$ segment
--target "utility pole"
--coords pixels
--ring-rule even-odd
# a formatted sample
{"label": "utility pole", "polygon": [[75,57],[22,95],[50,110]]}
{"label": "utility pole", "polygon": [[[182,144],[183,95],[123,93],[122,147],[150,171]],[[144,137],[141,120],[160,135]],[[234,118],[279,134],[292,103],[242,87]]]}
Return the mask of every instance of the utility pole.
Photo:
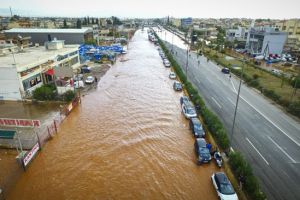
{"label": "utility pole", "polygon": [[245,62],[245,58],[243,58],[242,72],[241,73],[239,85],[237,97],[235,109],[234,113],[234,117],[232,127],[230,138],[231,145],[233,142],[233,136],[235,124],[237,111],[239,101],[240,93],[241,86],[243,75]]}
{"label": "utility pole", "polygon": [[188,68],[189,54],[189,43],[187,47],[187,51],[186,64],[186,76],[188,80],[187,68]]}

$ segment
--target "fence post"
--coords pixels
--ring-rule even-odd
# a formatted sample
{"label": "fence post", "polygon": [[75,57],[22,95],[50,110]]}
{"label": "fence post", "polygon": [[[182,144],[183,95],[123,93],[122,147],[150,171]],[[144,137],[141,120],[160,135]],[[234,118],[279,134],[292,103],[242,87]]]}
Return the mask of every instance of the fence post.
{"label": "fence post", "polygon": [[51,136],[50,132],[48,125],[47,127],[49,138],[52,138],[52,134]]}
{"label": "fence post", "polygon": [[54,124],[55,132],[57,135],[57,127],[55,119],[54,118]]}
{"label": "fence post", "polygon": [[42,146],[41,143],[40,138],[37,132],[34,130],[35,133],[37,137],[39,146],[40,148],[40,150],[42,150]]}

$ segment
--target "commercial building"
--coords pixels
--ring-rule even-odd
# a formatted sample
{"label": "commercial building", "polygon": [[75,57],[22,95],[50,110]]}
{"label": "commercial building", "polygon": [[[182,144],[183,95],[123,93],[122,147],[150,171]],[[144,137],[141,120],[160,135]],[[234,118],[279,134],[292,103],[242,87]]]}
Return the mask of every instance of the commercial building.
{"label": "commercial building", "polygon": [[43,46],[20,49],[7,52],[0,57],[0,100],[21,100],[31,95],[33,90],[43,85],[54,81],[54,68],[71,68],[74,72],[80,65],[78,50],[79,45],[64,45],[63,41],[55,40],[50,42],[47,42],[45,47]]}
{"label": "commercial building", "polygon": [[192,21],[193,22],[191,17],[187,18],[182,18],[181,21],[181,26],[183,27],[187,27],[192,25]]}
{"label": "commercial building", "polygon": [[252,54],[263,54],[261,55],[276,54],[281,55],[285,44],[287,39],[287,34],[286,32],[276,31],[275,29],[268,27],[261,27],[259,28],[251,28],[250,32],[250,36],[246,46],[247,51],[251,53]]}
{"label": "commercial building", "polygon": [[37,43],[43,46],[45,41],[52,40],[53,38],[57,38],[59,40],[64,40],[66,45],[67,44],[82,44],[89,40],[93,39],[93,31],[91,28],[73,29],[46,29],[16,28],[12,28],[14,29],[6,30],[4,35],[8,38],[13,38],[18,36],[19,35],[23,37],[31,37],[31,40],[34,44]]}
{"label": "commercial building", "polygon": [[290,53],[290,52],[297,51],[299,52],[300,50],[300,19],[292,19],[288,20],[284,20],[276,23],[276,28],[277,28],[281,31],[287,32],[288,34],[288,38],[287,42],[285,46],[285,50]]}

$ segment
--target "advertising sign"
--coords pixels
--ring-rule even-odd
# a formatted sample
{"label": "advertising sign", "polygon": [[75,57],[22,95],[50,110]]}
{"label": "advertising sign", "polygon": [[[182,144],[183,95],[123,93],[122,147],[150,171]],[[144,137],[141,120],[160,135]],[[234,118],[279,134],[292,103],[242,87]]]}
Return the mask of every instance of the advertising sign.
{"label": "advertising sign", "polygon": [[14,119],[4,118],[0,118],[0,126],[6,126],[23,127],[40,127],[40,120],[21,119]]}
{"label": "advertising sign", "polygon": [[38,143],[36,143],[32,149],[26,154],[23,160],[24,165],[27,166],[32,159],[35,155],[39,149],[40,148]]}

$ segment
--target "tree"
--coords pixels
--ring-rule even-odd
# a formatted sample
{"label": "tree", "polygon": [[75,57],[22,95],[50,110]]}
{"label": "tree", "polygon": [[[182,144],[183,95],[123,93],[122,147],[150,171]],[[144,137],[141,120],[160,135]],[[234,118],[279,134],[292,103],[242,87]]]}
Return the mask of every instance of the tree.
{"label": "tree", "polygon": [[66,28],[68,28],[67,23],[65,18],[63,22],[63,27]]}
{"label": "tree", "polygon": [[116,25],[122,25],[122,23],[119,18],[112,16],[113,25],[115,26]]}
{"label": "tree", "polygon": [[88,18],[84,17],[83,25],[87,25],[87,19]]}
{"label": "tree", "polygon": [[87,24],[90,24],[90,19],[88,15],[87,20]]}
{"label": "tree", "polygon": [[94,24],[95,24],[94,18],[92,18],[91,23]]}
{"label": "tree", "polygon": [[99,25],[99,20],[100,19],[96,18],[96,24]]}
{"label": "tree", "polygon": [[79,19],[77,19],[76,27],[79,29],[83,28],[82,27],[81,20]]}

